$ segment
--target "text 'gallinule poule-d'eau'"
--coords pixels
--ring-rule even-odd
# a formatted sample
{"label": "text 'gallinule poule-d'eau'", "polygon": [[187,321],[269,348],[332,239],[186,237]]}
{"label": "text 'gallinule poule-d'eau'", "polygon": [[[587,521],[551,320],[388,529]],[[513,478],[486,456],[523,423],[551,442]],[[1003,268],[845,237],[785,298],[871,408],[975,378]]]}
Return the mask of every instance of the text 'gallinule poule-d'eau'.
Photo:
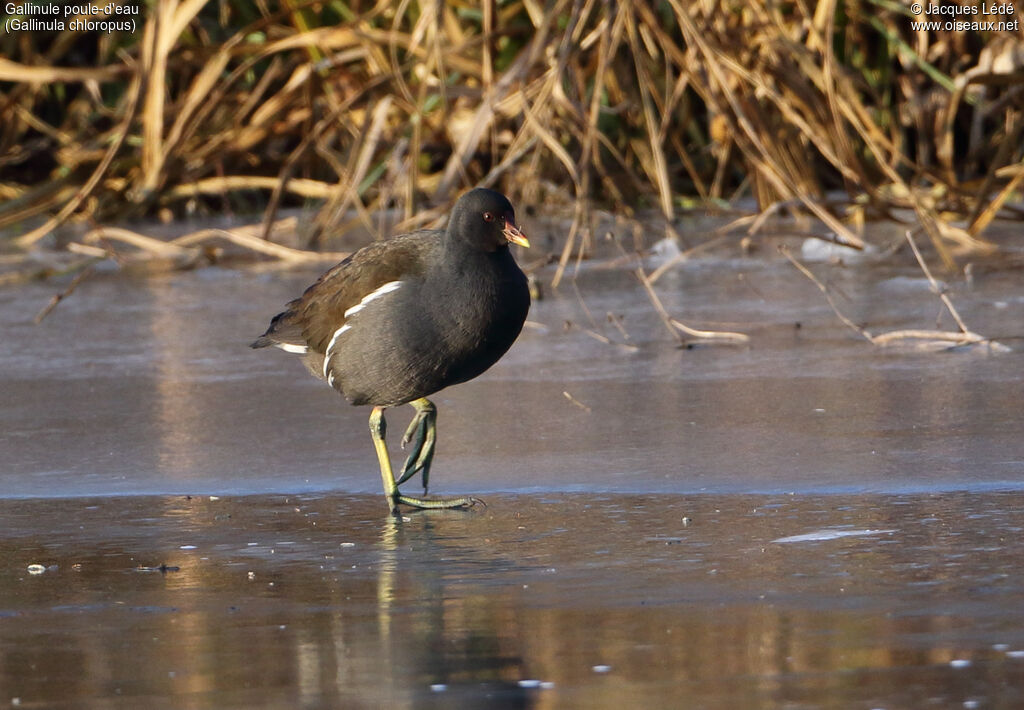
{"label": "text 'gallinule poule-d'eau'", "polygon": [[[516,227],[513,207],[503,194],[478,187],[458,199],[445,230],[421,230],[365,246],[325,273],[283,312],[273,318],[267,331],[251,345],[255,348],[273,346],[302,355],[311,373],[326,381],[354,405],[373,405],[369,423],[387,499],[393,513],[399,503],[421,508],[468,507],[476,502],[475,498],[419,498],[402,495],[397,487],[420,471],[425,493],[436,440],[436,407],[427,397],[446,387],[472,379],[487,370],[508,350],[522,329],[530,304],[527,280],[509,251],[509,242],[529,247],[528,241]],[[396,482],[385,442],[384,409],[408,403],[417,411],[402,440],[403,445],[414,442],[400,477]]]}

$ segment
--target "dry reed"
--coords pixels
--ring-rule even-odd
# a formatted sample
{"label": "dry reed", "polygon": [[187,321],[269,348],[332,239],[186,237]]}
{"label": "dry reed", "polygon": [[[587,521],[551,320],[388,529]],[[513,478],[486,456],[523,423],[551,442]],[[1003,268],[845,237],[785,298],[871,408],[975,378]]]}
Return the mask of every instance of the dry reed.
{"label": "dry reed", "polygon": [[591,251],[595,205],[629,216],[646,207],[660,212],[669,237],[679,210],[696,202],[712,209],[749,193],[762,211],[784,208],[810,213],[824,225],[821,235],[858,247],[864,220],[911,212],[947,266],[961,254],[990,250],[983,233],[995,216],[1022,216],[1010,208],[1024,180],[1024,46],[1019,32],[912,30],[907,9],[886,0],[806,3],[714,3],[590,0],[514,0],[497,4],[418,2],[286,2],[276,13],[260,1],[163,0],[138,18],[136,33],[14,32],[0,38],[0,229],[19,232],[13,243],[27,249],[68,220],[106,222],[158,212],[219,211],[225,195],[258,193],[267,204],[261,236],[268,237],[280,204],[320,204],[312,239],[360,224],[376,232],[375,212],[398,205],[404,228],[419,227],[443,211],[413,209],[428,204],[442,208],[460,189],[477,184],[500,186],[522,205],[564,203],[574,219],[560,248],[560,270]]}

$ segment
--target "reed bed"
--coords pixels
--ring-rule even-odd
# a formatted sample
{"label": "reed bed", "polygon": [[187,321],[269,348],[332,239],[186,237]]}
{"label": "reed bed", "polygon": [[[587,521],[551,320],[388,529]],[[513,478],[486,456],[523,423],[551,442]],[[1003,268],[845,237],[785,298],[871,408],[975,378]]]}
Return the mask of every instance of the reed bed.
{"label": "reed bed", "polygon": [[[992,251],[984,232],[995,217],[1020,218],[1019,193],[1024,174],[1024,45],[1020,31],[912,30],[913,14],[890,0],[825,0],[819,3],[568,0],[488,2],[283,2],[279,7],[257,0],[163,0],[139,8],[134,31],[24,31],[0,33],[0,227],[19,249],[30,249],[67,221],[90,223],[92,236],[124,218],[222,212],[258,206],[264,213],[256,238],[271,239],[281,206],[314,205],[317,213],[303,248],[319,248],[324,236],[360,226],[378,232],[377,214],[398,209],[401,228],[418,228],[438,218],[458,193],[471,185],[496,186],[523,206],[564,210],[572,224],[556,251],[561,267],[591,252],[597,207],[628,218],[653,210],[671,238],[681,210],[728,210],[746,202],[765,215],[796,211],[816,217],[822,237],[860,247],[864,223],[876,219],[903,220],[922,230],[948,267],[964,255]],[[741,234],[764,222],[753,215],[735,223]],[[82,242],[77,248],[91,259],[97,246]],[[197,247],[171,244],[177,254]]]}

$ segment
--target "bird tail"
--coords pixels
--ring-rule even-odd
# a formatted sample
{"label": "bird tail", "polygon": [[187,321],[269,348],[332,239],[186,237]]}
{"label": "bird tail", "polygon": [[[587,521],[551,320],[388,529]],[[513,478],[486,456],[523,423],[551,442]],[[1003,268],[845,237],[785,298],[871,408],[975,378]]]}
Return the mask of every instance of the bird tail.
{"label": "bird tail", "polygon": [[250,347],[255,349],[286,344],[305,347],[305,340],[301,325],[296,322],[294,308],[296,302],[294,301],[288,304],[287,310],[273,317],[268,328],[261,336],[251,343]]}

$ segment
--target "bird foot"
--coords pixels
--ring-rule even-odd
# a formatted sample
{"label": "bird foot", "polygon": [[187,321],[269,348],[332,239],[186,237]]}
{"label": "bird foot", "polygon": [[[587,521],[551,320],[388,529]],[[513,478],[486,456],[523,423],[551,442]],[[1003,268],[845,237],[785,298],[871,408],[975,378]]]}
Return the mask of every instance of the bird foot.
{"label": "bird foot", "polygon": [[480,499],[473,497],[431,498],[420,498],[402,495],[396,492],[390,500],[391,504],[391,512],[397,514],[397,505],[402,504],[415,508],[431,510],[436,509],[467,509],[479,503],[486,507],[485,503]]}
{"label": "bird foot", "polygon": [[422,470],[422,480],[424,493],[428,490],[429,470],[434,454],[436,438],[436,409],[433,404],[426,400],[418,400],[426,404],[414,404],[417,412],[403,436],[401,443],[403,450],[411,440],[413,445],[403,467],[402,473],[395,485],[401,485]]}

